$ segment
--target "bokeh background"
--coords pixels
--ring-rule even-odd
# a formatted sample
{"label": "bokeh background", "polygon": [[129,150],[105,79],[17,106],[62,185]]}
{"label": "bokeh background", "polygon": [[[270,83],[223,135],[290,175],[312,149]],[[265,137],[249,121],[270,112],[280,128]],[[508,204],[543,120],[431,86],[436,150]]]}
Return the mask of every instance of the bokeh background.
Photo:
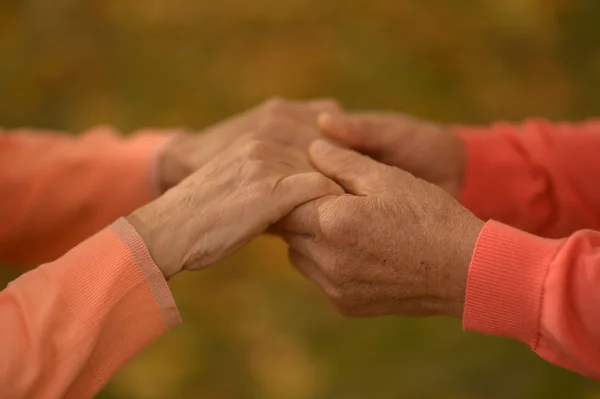
{"label": "bokeh background", "polygon": [[[0,123],[6,127],[25,126],[66,129],[75,132],[98,123],[111,123],[125,131],[144,126],[187,126],[198,129],[274,95],[297,98],[334,96],[353,109],[392,109],[446,122],[484,123],[499,119],[518,120],[532,115],[558,119],[577,119],[600,115],[600,3],[596,0],[369,0],[218,0],[0,0]],[[261,238],[238,254],[205,272],[178,277],[171,284],[185,322],[119,373],[99,397],[109,399],[209,398],[213,399],[506,398],[600,398],[600,385],[546,364],[520,343],[462,332],[458,321],[435,318],[428,319],[390,318],[355,320],[339,317],[315,289],[296,274],[288,264],[284,246],[275,239]],[[11,270],[2,273],[2,286],[19,272]]]}

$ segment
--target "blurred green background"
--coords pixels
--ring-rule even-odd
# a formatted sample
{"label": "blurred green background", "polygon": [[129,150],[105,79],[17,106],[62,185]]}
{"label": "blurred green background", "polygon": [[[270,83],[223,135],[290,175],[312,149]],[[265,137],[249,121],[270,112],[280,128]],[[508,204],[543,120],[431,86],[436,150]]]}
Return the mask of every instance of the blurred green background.
{"label": "blurred green background", "polygon": [[[179,0],[0,0],[0,123],[6,127],[25,126],[66,129],[75,132],[98,123],[110,123],[126,131],[145,126],[188,126],[198,129],[274,95],[298,98],[333,95],[350,108],[393,109],[447,122],[483,123],[499,119],[517,120],[532,115],[558,119],[579,119],[600,114],[600,2],[557,0],[370,0],[231,0],[209,1]],[[315,289],[297,275],[287,263],[285,247],[275,239],[261,238],[232,258],[207,271],[178,277],[171,284],[185,322],[119,373],[99,397],[107,399],[209,398],[213,399],[504,398],[600,398],[599,384],[543,363],[523,344],[463,332],[455,320],[392,318],[355,320],[339,317]],[[11,271],[2,274],[2,284],[18,274]]]}

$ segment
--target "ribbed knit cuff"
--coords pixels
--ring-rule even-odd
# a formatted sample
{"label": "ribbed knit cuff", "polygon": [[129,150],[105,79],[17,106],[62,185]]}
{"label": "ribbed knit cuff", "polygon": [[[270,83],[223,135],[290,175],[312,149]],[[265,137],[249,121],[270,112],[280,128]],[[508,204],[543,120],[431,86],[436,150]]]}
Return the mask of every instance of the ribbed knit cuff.
{"label": "ribbed knit cuff", "polygon": [[119,218],[111,227],[121,238],[132,254],[149,287],[152,292],[163,317],[166,328],[168,329],[180,323],[181,319],[178,311],[177,306],[166,281],[162,273],[153,260],[145,244],[137,232],[125,218]]}
{"label": "ribbed knit cuff", "polygon": [[543,287],[549,265],[560,245],[554,240],[544,239],[521,231],[491,220],[484,227],[478,239],[469,269],[463,318],[463,329],[520,340],[535,349],[539,339],[539,327],[543,293]]}
{"label": "ribbed knit cuff", "polygon": [[[59,320],[65,331],[70,331],[73,342],[70,346],[74,350],[82,348],[90,353],[79,356],[76,360],[89,362],[87,366],[79,365],[83,374],[78,386],[71,387],[76,392],[86,392],[86,384],[93,384],[96,390],[105,385],[110,378],[137,354],[161,336],[179,321],[179,314],[166,282],[157,266],[151,260],[146,248],[133,228],[121,219],[110,228],[104,229],[72,249],[55,262],[40,266],[35,271],[47,275],[64,302],[64,308],[68,310],[71,316],[69,320]],[[65,362],[71,361],[69,352],[64,352]],[[85,397],[78,394],[69,397]]]}

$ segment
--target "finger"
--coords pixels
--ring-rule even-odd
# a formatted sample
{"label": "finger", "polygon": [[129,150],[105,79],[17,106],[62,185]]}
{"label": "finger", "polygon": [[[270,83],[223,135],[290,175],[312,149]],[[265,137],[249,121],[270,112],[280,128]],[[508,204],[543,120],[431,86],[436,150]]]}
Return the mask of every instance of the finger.
{"label": "finger", "polygon": [[294,173],[307,172],[313,172],[314,170],[306,152],[294,146],[287,145],[279,141],[272,141],[272,153],[274,158],[279,160],[280,163],[289,166]]}
{"label": "finger", "polygon": [[272,197],[277,202],[276,206],[279,214],[278,220],[287,215],[297,207],[310,201],[327,196],[338,196],[344,194],[344,191],[337,183],[318,172],[310,172],[306,173],[294,174],[281,179],[274,189]]}
{"label": "finger", "polygon": [[318,265],[315,261],[290,248],[288,254],[291,264],[305,277],[319,286],[324,291],[330,284],[325,275],[323,274]]}
{"label": "finger", "polygon": [[323,112],[318,115],[317,124],[320,130],[324,135],[349,147],[355,149],[361,149],[365,145],[365,141],[369,142],[372,129],[365,126],[365,122],[363,120],[351,115],[337,115],[327,112]]}
{"label": "finger", "polygon": [[379,163],[368,157],[351,150],[341,148],[325,140],[317,140],[309,147],[309,157],[316,168],[325,175],[338,183],[348,192],[357,195],[365,195],[376,194],[385,191],[386,182],[385,177],[390,167]]}
{"label": "finger", "polygon": [[332,114],[326,112],[319,114],[318,121],[318,126],[322,134],[350,148],[367,153],[376,153],[382,151],[389,151],[389,146],[401,139],[399,127],[400,121],[400,117],[392,119],[390,116],[383,114],[367,113],[343,114]]}
{"label": "finger", "polygon": [[294,209],[291,213],[278,222],[274,227],[275,231],[285,234],[298,234],[312,236],[318,236],[321,232],[320,219],[320,207],[337,197],[327,196],[303,204]]}

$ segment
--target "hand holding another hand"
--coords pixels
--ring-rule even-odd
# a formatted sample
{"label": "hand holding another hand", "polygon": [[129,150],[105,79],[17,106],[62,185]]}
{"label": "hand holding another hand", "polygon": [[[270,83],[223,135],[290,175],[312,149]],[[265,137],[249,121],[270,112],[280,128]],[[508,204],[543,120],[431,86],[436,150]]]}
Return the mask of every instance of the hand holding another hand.
{"label": "hand holding another hand", "polygon": [[344,192],[338,185],[311,167],[305,152],[248,134],[237,140],[231,147],[159,198],[134,212],[127,218],[147,245],[154,261],[168,279],[182,270],[196,270],[204,268],[232,254],[301,204],[328,195],[339,195]]}
{"label": "hand holding another hand", "polygon": [[306,276],[321,287],[341,312],[351,316],[404,315],[425,315],[442,314],[461,317],[463,308],[467,273],[475,242],[484,224],[441,189],[397,168],[384,165],[353,151],[340,148],[319,140],[310,149],[310,158],[317,169],[337,182],[349,193],[341,196],[329,196],[305,203],[277,224],[276,228],[290,246],[290,257],[293,264]]}
{"label": "hand holding another hand", "polygon": [[317,126],[317,117],[322,111],[335,116],[342,112],[341,106],[333,100],[327,99],[320,99],[309,101],[294,101],[275,98],[267,101],[239,115],[233,117],[208,128],[199,134],[182,135],[173,139],[167,146],[160,157],[159,164],[160,183],[163,191],[175,185],[219,154],[244,134],[252,133],[261,139],[270,140],[296,148],[306,150],[311,142],[320,136]]}
{"label": "hand holding another hand", "polygon": [[[166,181],[173,185],[197,168],[201,168],[157,200],[133,213],[129,219],[148,246],[152,256],[167,278],[184,269],[193,270],[204,268],[233,253],[281,219],[276,228],[290,245],[290,257],[297,268],[321,287],[343,313],[358,316],[393,314],[424,315],[437,314],[462,315],[467,271],[475,242],[484,224],[433,183],[458,197],[464,166],[464,151],[459,137],[439,126],[399,115],[367,114],[344,115],[335,102],[327,101],[302,103],[274,100],[212,128],[204,135],[183,137],[169,148],[163,160]],[[311,147],[309,160],[305,151],[318,135],[317,116],[323,113],[318,125],[325,135],[393,166],[388,166],[350,150],[345,150],[320,140]],[[235,141],[244,130],[255,133]],[[322,173],[315,172],[309,161]]]}
{"label": "hand holding another hand", "polygon": [[449,128],[441,124],[418,119],[407,115],[390,113],[367,112],[344,115],[340,113],[322,114],[319,119],[319,126],[323,134],[345,146],[365,154],[382,163],[403,169],[417,177],[441,187],[455,197],[459,199],[466,165],[466,151],[462,139]]}

